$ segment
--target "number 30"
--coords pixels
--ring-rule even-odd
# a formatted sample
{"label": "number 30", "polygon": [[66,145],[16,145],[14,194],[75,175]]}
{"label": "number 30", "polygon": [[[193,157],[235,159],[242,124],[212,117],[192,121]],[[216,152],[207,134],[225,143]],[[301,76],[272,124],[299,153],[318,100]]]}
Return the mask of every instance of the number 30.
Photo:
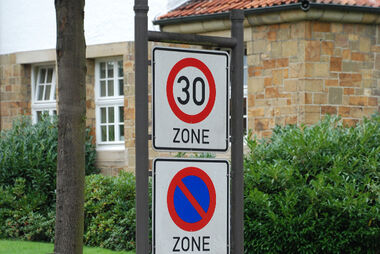
{"label": "number 30", "polygon": [[[200,77],[196,77],[193,82],[192,85],[192,98],[194,103],[199,106],[203,104],[205,100],[205,84],[204,80]],[[189,79],[185,76],[180,76],[177,82],[178,83],[182,83],[180,82],[185,81],[185,87],[182,88],[182,92],[183,91],[185,95],[185,99],[180,98],[182,97],[177,97],[178,101],[183,105],[187,104],[188,103],[190,99],[190,95],[189,91],[190,83]],[[201,96],[200,100],[198,100],[196,95],[197,85],[199,81],[201,85]]]}

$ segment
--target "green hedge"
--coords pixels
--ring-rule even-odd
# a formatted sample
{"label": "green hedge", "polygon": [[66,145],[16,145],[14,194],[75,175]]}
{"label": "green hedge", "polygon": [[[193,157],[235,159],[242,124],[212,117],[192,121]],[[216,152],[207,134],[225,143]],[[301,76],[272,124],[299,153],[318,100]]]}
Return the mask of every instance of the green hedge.
{"label": "green hedge", "polygon": [[[10,237],[31,240],[51,241],[54,234],[55,190],[56,186],[57,150],[58,137],[57,119],[46,116],[44,116],[42,120],[36,124],[31,123],[30,118],[22,117],[15,122],[12,129],[0,132],[0,238]],[[95,147],[92,143],[92,138],[89,134],[89,129],[87,129],[85,148],[86,154],[86,174],[91,174],[100,172],[95,167],[95,158],[96,154]]]}
{"label": "green hedge", "polygon": [[328,117],[315,126],[298,128],[294,126],[277,127],[270,139],[259,142],[253,138],[249,138],[247,142],[250,151],[245,160],[245,253],[377,253],[380,249],[380,118],[378,114],[354,128],[344,128],[338,119]]}
{"label": "green hedge", "polygon": [[[247,140],[249,151],[245,158],[245,253],[376,253],[380,247],[380,116],[377,115],[354,128],[344,128],[336,118],[328,118],[314,126],[298,128],[294,126],[276,127],[271,139],[259,141],[253,138]],[[130,250],[135,248],[135,180],[133,174],[123,173],[118,177],[91,175],[86,177],[85,202],[85,229],[84,240],[87,245],[103,247],[116,250]],[[28,166],[27,162],[22,162],[25,170],[15,172],[7,172],[0,167],[1,174],[7,175],[0,180],[0,238],[11,238],[52,241],[54,236],[54,189],[48,189],[48,194],[38,190],[45,190],[48,179],[55,182],[55,174],[43,172],[35,173],[35,167]],[[51,147],[37,142],[46,137],[46,133],[32,139],[36,147]],[[4,138],[19,140],[26,139],[2,133],[1,145],[5,144]],[[41,128],[40,133],[55,128],[46,123]],[[45,159],[28,165],[49,165]],[[10,152],[15,157],[24,158],[18,153]],[[2,161],[0,165],[13,165],[9,162]],[[10,146],[16,146],[18,142],[12,141]],[[33,151],[37,156],[41,151]],[[15,166],[17,160],[13,159]]]}
{"label": "green hedge", "polygon": [[135,178],[133,174],[121,172],[121,174],[117,177],[97,175],[90,176],[86,178],[85,198],[85,226],[84,241],[87,246],[94,246],[116,250],[131,250],[135,248],[135,219],[136,215],[135,204]]}
{"label": "green hedge", "polygon": [[[50,202],[54,197],[54,192],[56,185],[55,181],[57,162],[57,154],[58,136],[57,119],[44,115],[42,120],[36,124],[31,124],[30,118],[22,117],[14,122],[13,129],[0,132],[0,186],[12,186],[17,178],[22,178],[26,180],[26,187],[28,191],[47,194]],[[92,144],[92,136],[89,135],[90,129],[86,129],[86,140],[85,145],[86,161],[85,170],[87,175],[100,172],[95,166],[95,161],[96,153],[94,144]]]}
{"label": "green hedge", "polygon": [[[86,176],[85,197],[85,219],[84,242],[87,246],[93,246],[117,250],[131,250],[135,249],[135,179],[133,174],[122,172],[118,177],[95,175]],[[0,220],[2,221],[0,227],[0,238],[5,238],[52,242],[54,241],[54,234],[55,212],[54,206],[52,206],[48,213],[44,214],[39,211],[33,203],[39,198],[25,194],[25,181],[19,177],[14,186],[3,193],[0,198]]]}
{"label": "green hedge", "polygon": [[24,178],[19,177],[15,181],[14,185],[5,187],[0,185],[0,239],[7,238],[28,240],[41,241],[51,241],[54,237],[55,209],[53,203],[47,203],[46,195],[36,192],[28,192],[26,186],[26,182]]}

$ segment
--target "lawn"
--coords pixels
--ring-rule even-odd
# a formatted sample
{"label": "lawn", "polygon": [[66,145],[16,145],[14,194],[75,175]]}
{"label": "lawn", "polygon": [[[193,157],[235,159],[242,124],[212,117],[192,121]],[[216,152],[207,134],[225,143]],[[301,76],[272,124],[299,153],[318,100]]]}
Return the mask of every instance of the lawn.
{"label": "lawn", "polygon": [[[0,254],[11,254],[15,253],[20,254],[42,254],[53,253],[54,245],[50,243],[31,242],[23,241],[4,240],[0,240]],[[83,254],[135,254],[135,252],[117,251],[112,251],[100,248],[96,248],[84,247]]]}

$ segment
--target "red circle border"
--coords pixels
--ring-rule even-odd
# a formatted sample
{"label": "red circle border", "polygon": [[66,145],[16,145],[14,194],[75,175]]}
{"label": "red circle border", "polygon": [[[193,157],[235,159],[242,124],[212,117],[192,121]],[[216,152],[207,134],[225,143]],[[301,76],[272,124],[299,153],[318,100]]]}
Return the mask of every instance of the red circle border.
{"label": "red circle border", "polygon": [[[175,224],[180,228],[186,231],[192,232],[197,231],[201,229],[207,225],[211,219],[214,213],[216,205],[216,193],[215,188],[209,176],[202,170],[196,167],[186,167],[176,173],[169,185],[167,197],[167,204],[170,216]],[[209,190],[210,202],[208,210],[206,213],[206,216],[199,221],[195,223],[189,223],[182,220],[178,215],[175,209],[174,204],[174,193],[179,181],[182,181],[183,178],[189,176],[196,176],[203,180],[206,185],[208,190]]]}
{"label": "red circle border", "polygon": [[[176,63],[171,70],[168,77],[167,82],[166,90],[168,102],[172,111],[178,118],[184,122],[192,124],[198,123],[204,120],[211,112],[214,106],[215,102],[216,94],[216,90],[215,81],[211,72],[207,66],[201,61],[195,58],[184,58]],[[185,67],[194,67],[200,70],[205,75],[208,82],[210,93],[208,102],[205,107],[200,113],[193,115],[187,114],[182,111],[178,106],[175,101],[173,92],[174,82],[175,78],[179,72]]]}

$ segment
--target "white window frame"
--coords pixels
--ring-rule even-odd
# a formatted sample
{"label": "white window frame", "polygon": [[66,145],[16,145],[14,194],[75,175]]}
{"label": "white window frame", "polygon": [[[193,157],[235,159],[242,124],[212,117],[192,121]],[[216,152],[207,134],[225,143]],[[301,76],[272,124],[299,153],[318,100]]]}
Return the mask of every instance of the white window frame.
{"label": "white window frame", "polygon": [[[114,88],[114,96],[100,96],[100,91],[101,87],[100,82],[100,64],[103,62],[109,62],[111,61],[118,64],[119,60],[123,62],[123,57],[111,57],[109,58],[100,58],[95,60],[95,87],[94,85],[95,93],[96,115],[96,138],[97,150],[125,150],[125,143],[124,139],[120,140],[116,140],[117,137],[120,137],[119,125],[123,125],[123,128],[125,128],[125,122],[120,122],[119,115],[119,107],[124,107],[124,95],[115,95],[119,88],[119,80],[123,80],[123,90],[124,88],[124,77],[118,77],[118,65],[114,67],[113,74]],[[114,125],[114,133],[115,141],[103,141],[102,140],[101,126],[105,126]],[[107,120],[105,124],[101,124],[101,108],[111,108],[109,107],[114,107],[114,121],[112,124],[108,123],[108,109],[106,111],[106,118]],[[109,132],[107,127],[107,140]],[[108,93],[107,89],[106,87],[106,93]]]}
{"label": "white window frame", "polygon": [[[38,112],[43,112],[41,113],[47,112],[50,116],[57,115],[57,109],[56,90],[57,86],[56,77],[56,66],[54,62],[49,64],[41,64],[32,66],[31,81],[31,101],[32,117],[32,121],[34,124],[38,122]],[[52,75],[52,79],[50,85],[50,94],[49,99],[45,100],[37,100],[37,93],[41,76],[40,75],[40,71],[45,68],[46,70],[51,69],[53,70]],[[46,87],[46,82],[44,85],[44,91],[42,95],[43,99],[45,97]],[[45,76],[45,82],[48,75],[46,71]]]}

